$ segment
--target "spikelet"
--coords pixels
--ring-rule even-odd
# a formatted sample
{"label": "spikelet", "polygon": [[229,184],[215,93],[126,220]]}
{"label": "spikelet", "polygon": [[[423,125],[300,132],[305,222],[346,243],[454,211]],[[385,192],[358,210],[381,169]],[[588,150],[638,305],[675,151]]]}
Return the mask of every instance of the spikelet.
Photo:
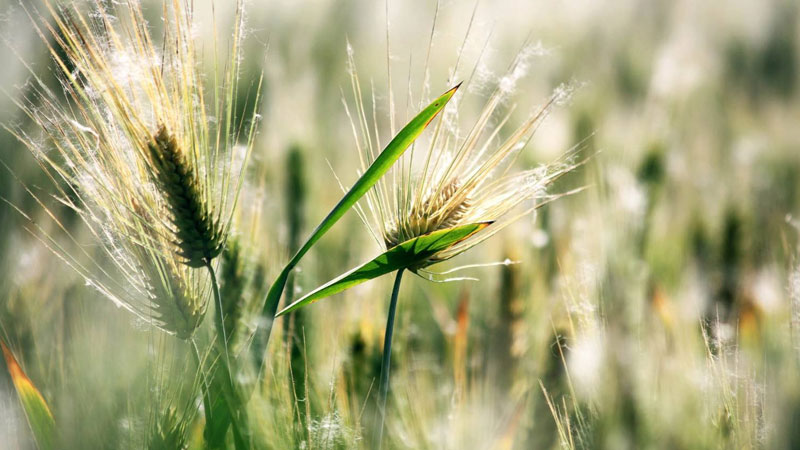
{"label": "spikelet", "polygon": [[152,291],[152,309],[155,317],[157,317],[163,329],[174,334],[181,339],[189,339],[204,317],[208,304],[203,294],[195,292],[193,286],[186,286],[185,281],[172,274],[172,278],[164,283],[155,284]]}
{"label": "spikelet", "polygon": [[[206,272],[193,269],[209,263],[220,254],[229,231],[255,133],[255,117],[247,128],[237,124],[248,123],[235,115],[242,29],[242,1],[237,1],[228,60],[216,63],[211,76],[201,75],[194,47],[196,38],[193,6],[183,1],[164,1],[162,41],[153,39],[138,0],[122,2],[63,2],[56,6],[45,0],[48,17],[29,11],[36,31],[47,44],[66,98],[52,91],[32,67],[29,94],[17,103],[41,130],[44,140],[19,128],[9,130],[29,148],[56,187],[58,200],[78,213],[104,255],[91,254],[84,243],[78,241],[49,209],[50,216],[73,243],[69,248],[31,221],[29,228],[94,287],[118,305],[181,339],[190,337],[204,317],[211,291]],[[258,101],[260,87],[255,89],[254,108]],[[206,103],[206,93],[214,100]]]}
{"label": "spikelet", "polygon": [[471,203],[468,197],[464,196],[456,201],[452,201],[458,192],[457,180],[453,180],[440,191],[430,195],[420,204],[413,205],[406,220],[392,221],[386,229],[383,238],[387,248],[394,247],[400,243],[418,236],[459,225],[471,207]]}
{"label": "spikelet", "polygon": [[216,221],[211,217],[201,198],[199,183],[193,168],[187,161],[176,141],[162,125],[149,146],[156,179],[168,204],[176,239],[175,243],[179,250],[178,254],[185,259],[184,263],[191,267],[201,267],[216,257],[221,251],[223,234]]}
{"label": "spikelet", "polygon": [[[207,294],[200,283],[196,282],[195,273],[170,254],[163,256],[153,252],[150,248],[134,244],[119,252],[120,256],[126,253],[130,264],[138,270],[129,272],[129,280],[132,285],[141,286],[142,294],[147,296],[152,317],[158,326],[182,339],[188,339],[203,319],[208,305]],[[149,242],[158,242],[160,247],[171,248],[167,237],[156,235],[153,229],[142,229],[142,237],[149,238]],[[141,207],[138,203],[134,203],[132,209],[136,216],[147,222],[153,223],[155,219],[147,209]],[[127,243],[123,240],[121,244]]]}
{"label": "spikelet", "polygon": [[[416,271],[459,254],[486,239],[520,217],[563,195],[548,193],[548,188],[560,177],[582,163],[573,161],[577,153],[574,148],[552,163],[514,173],[512,169],[513,162],[553,107],[568,97],[573,87],[560,87],[541,107],[536,109],[515,129],[506,129],[514,109],[502,110],[517,80],[525,70],[532,51],[524,49],[517,56],[504,76],[500,77],[473,124],[465,131],[458,128],[458,106],[464,100],[454,98],[436,124],[428,143],[419,139],[415,145],[367,195],[366,206],[360,205],[356,210],[377,241],[387,249],[406,241],[437,230],[477,223],[491,223],[484,229],[438,253],[410,270]],[[363,172],[381,147],[379,136],[380,125],[375,117],[376,101],[373,94],[372,111],[368,112],[350,48],[348,54],[355,109],[352,113],[346,101],[345,109],[350,118]],[[390,96],[389,114],[391,124],[396,113]],[[470,91],[470,79],[459,92]]]}

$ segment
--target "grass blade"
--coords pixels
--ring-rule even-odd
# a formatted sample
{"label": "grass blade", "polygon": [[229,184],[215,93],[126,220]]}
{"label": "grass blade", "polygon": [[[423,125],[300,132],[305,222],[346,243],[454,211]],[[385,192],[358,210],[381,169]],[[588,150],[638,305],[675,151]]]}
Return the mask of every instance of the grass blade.
{"label": "grass blade", "polygon": [[408,268],[423,262],[438,252],[468,237],[489,225],[485,222],[465,225],[436,231],[404,242],[392,248],[370,261],[348,272],[316,289],[290,305],[278,313],[279,316],[311,303],[372,279],[397,270]]}
{"label": "grass blade", "polygon": [[19,365],[11,352],[4,343],[0,341],[0,345],[9,372],[37,444],[40,449],[54,449],[55,423],[51,411],[41,394]]}
{"label": "grass blade", "polygon": [[391,141],[363,174],[317,227],[308,239],[284,268],[270,288],[262,312],[262,316],[265,320],[263,326],[259,328],[254,339],[256,355],[264,353],[271,331],[273,319],[290,273],[312,246],[379,180],[446,105],[458,89],[460,83],[435,100],[410,121]]}

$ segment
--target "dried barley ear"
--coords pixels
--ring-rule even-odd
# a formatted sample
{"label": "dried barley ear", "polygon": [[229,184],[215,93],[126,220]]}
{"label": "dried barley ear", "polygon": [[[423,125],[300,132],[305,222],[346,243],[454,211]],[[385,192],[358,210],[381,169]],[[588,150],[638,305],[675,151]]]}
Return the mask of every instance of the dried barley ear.
{"label": "dried barley ear", "polygon": [[472,204],[468,191],[462,190],[458,179],[453,179],[442,188],[427,195],[422,203],[413,205],[407,217],[394,223],[387,224],[385,233],[383,237],[386,248],[391,248],[407,240],[432,232],[461,225],[463,220],[468,214]]}
{"label": "dried barley ear", "polygon": [[175,333],[179,339],[189,339],[205,317],[207,303],[204,298],[189,290],[180,278],[170,273],[162,274],[153,273],[150,280],[158,280],[158,276],[167,276],[166,284],[156,282],[152,288],[154,317],[158,319],[165,330]]}
{"label": "dried barley ear", "polygon": [[163,124],[148,145],[154,166],[153,177],[161,189],[170,209],[171,219],[174,226],[175,244],[178,248],[177,255],[183,258],[183,263],[191,267],[202,267],[219,255],[222,249],[222,232],[216,219],[212,218],[201,195],[201,189],[193,168],[186,159],[173,134],[172,136]]}

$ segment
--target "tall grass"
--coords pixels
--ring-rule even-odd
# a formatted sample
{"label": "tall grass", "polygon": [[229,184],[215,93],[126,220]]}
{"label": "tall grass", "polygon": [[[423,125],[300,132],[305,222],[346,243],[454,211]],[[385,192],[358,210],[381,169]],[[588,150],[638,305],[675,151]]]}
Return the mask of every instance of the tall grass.
{"label": "tall grass", "polygon": [[[2,24],[9,70],[0,75],[6,85],[4,142],[0,247],[0,339],[8,349],[0,376],[0,442],[15,447],[90,448],[713,448],[794,448],[798,441],[797,223],[800,164],[796,157],[797,7],[782,0],[706,5],[628,0],[601,8],[575,1],[550,5],[547,12],[518,2],[464,3],[279,2],[239,4],[144,1],[30,3],[11,9]],[[402,128],[461,80],[465,82],[405,135]],[[548,104],[546,97],[574,76],[568,103]],[[375,275],[404,270],[403,283],[391,298],[392,279]],[[391,352],[385,351],[387,313],[394,302]],[[292,306],[293,312],[273,320],[276,308]],[[335,292],[311,308],[295,308]],[[548,202],[582,187],[584,192]]]}

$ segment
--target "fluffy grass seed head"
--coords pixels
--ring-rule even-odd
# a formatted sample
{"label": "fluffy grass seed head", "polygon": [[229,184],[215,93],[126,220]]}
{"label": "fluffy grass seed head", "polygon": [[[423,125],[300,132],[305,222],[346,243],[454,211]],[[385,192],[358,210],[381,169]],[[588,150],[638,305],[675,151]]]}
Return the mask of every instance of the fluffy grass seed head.
{"label": "fluffy grass seed head", "polygon": [[[438,230],[475,223],[488,223],[485,228],[448,248],[437,253],[416,267],[411,267],[415,272],[428,266],[451,258],[482,242],[514,221],[564,194],[550,194],[547,189],[559,178],[581,164],[574,161],[574,152],[568,152],[556,162],[521,171],[512,171],[514,161],[553,106],[564,101],[572,88],[561,87],[540,107],[536,109],[514,130],[507,127],[515,108],[504,108],[517,80],[525,70],[531,52],[523,50],[516,58],[505,75],[499,79],[471,128],[462,131],[458,127],[458,101],[451,102],[440,120],[432,126],[432,136],[427,144],[416,143],[388,175],[367,194],[366,208],[359,206],[357,211],[377,241],[388,249],[400,243]],[[354,68],[352,51],[349,51],[351,82],[355,103],[354,112],[345,104],[361,159],[362,171],[374,160],[379,144],[378,125],[375,117],[374,94],[372,111],[365,109],[361,84]],[[393,105],[389,105],[390,115],[394,117]],[[373,123],[368,125],[370,115]]]}
{"label": "fluffy grass seed head", "polygon": [[222,251],[241,186],[242,171],[253,145],[254,125],[243,131],[235,118],[242,19],[241,2],[237,2],[231,44],[225,61],[214,68],[214,76],[202,77],[194,44],[196,38],[192,7],[182,0],[166,0],[163,9],[163,35],[156,42],[138,0],[82,4],[73,0],[59,7],[45,1],[49,19],[36,12],[29,13],[56,64],[66,101],[51,91],[32,69],[31,95],[18,102],[44,134],[44,141],[21,130],[12,130],[34,153],[43,169],[59,188],[59,201],[76,210],[106,254],[102,261],[90,253],[69,254],[48,235],[42,239],[93,285],[120,306],[182,338],[189,338],[204,316],[209,296],[207,275],[192,269],[209,263]]}

